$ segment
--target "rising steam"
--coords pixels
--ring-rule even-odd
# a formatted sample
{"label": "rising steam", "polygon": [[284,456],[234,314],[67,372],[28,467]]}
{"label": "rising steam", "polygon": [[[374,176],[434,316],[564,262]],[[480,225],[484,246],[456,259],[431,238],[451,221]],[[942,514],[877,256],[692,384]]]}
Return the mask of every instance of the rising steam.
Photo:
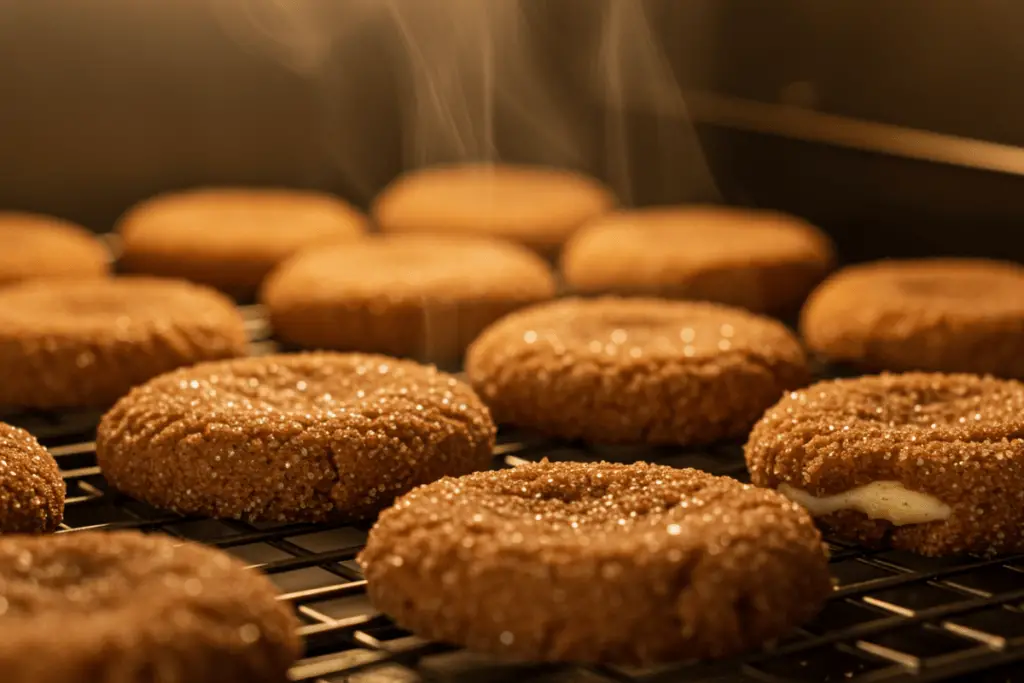
{"label": "rising steam", "polygon": [[[325,142],[339,168],[356,187],[372,192],[374,167],[380,167],[380,145],[398,135],[404,168],[456,161],[508,161],[572,167],[604,176],[627,202],[633,198],[635,165],[654,166],[671,200],[714,198],[715,190],[676,81],[651,18],[658,2],[635,0],[562,0],[543,3],[517,0],[210,0],[217,17],[233,38],[246,47],[270,55],[321,90]],[[380,93],[385,83],[401,117],[389,130],[367,113],[368,89]],[[633,116],[648,117],[659,138],[657,158],[633,152]]]}

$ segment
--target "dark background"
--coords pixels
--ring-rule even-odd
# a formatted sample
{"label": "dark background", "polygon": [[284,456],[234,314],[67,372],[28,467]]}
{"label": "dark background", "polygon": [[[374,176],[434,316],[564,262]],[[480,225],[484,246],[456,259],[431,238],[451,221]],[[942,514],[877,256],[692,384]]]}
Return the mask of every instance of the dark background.
{"label": "dark background", "polygon": [[[583,84],[596,17],[594,0],[525,1],[541,67],[555,90],[579,153],[564,162],[605,178],[641,204],[712,199],[795,211],[833,233],[846,260],[925,254],[985,255],[1024,260],[1024,105],[1024,48],[1019,39],[1024,13],[1014,0],[904,0],[898,4],[816,0],[645,2],[658,38],[687,99],[719,195],[712,193],[695,160],[689,121],[645,107],[613,108]],[[32,0],[0,0],[0,208],[51,212],[105,231],[128,204],[156,192],[199,184],[272,184],[330,189],[362,205],[399,171],[417,163],[404,148],[409,84],[377,32],[350,31],[346,42],[331,46],[322,69],[303,75],[272,51],[241,47],[211,10],[211,0]],[[525,141],[515,119],[498,107],[495,126],[500,157],[516,161],[553,162]],[[628,157],[609,151],[609,127],[622,121]],[[858,120],[887,124],[862,135],[843,133]],[[708,92],[733,104],[727,115],[708,103]],[[940,133],[908,146],[914,129]],[[347,0],[319,6],[325,19]],[[959,137],[992,142],[1001,146],[963,145]]]}

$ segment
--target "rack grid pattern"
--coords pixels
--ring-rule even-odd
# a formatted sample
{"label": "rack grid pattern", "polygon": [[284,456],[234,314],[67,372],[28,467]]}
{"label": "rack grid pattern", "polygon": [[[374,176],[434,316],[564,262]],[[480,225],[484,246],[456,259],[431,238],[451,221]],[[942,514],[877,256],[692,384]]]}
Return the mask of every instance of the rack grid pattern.
{"label": "rack grid pattern", "polygon": [[[293,681],[305,683],[451,681],[534,681],[546,683],[617,683],[669,681],[809,681],[820,682],[971,681],[977,683],[1024,680],[1024,557],[929,559],[898,551],[873,552],[831,541],[831,568],[838,587],[820,615],[810,624],[767,649],[720,662],[702,662],[639,670],[604,666],[507,664],[414,637],[399,629],[372,608],[365,594],[365,582],[354,560],[366,538],[367,525],[281,525],[189,518],[159,510],[110,490],[95,463],[93,436],[98,414],[75,413],[59,415],[18,415],[5,418],[32,431],[58,460],[67,485],[66,515],[61,532],[129,528],[164,533],[217,546],[267,574],[298,612],[306,655],[291,671]],[[728,444],[702,450],[607,448],[552,443],[513,433],[501,433],[493,466],[506,467],[546,457],[553,460],[647,460],[741,478],[746,477],[740,446]],[[250,311],[255,352],[272,349],[256,312]]]}

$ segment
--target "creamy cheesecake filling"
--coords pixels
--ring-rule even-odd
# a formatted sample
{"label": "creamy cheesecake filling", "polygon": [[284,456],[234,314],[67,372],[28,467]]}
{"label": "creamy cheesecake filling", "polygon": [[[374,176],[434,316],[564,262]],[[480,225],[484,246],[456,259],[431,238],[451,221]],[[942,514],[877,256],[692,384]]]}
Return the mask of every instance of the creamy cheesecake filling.
{"label": "creamy cheesecake filling", "polygon": [[897,526],[916,524],[946,520],[952,512],[950,507],[937,498],[928,494],[910,490],[897,481],[876,481],[835,495],[818,497],[784,483],[779,485],[778,491],[791,500],[806,508],[813,517],[821,516],[844,510],[857,510],[872,519],[883,519]]}

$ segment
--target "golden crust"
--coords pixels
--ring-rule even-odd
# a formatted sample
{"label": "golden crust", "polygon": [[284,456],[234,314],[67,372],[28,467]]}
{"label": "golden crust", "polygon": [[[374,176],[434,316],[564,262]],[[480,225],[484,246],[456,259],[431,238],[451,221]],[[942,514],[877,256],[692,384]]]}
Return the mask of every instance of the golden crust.
{"label": "golden crust", "polygon": [[958,374],[907,373],[822,382],[789,394],[767,412],[751,433],[744,452],[753,483],[774,489],[783,482],[816,496],[832,495],[879,480],[899,481],[908,489],[930,494],[953,509],[946,521],[900,526],[850,511],[820,518],[820,522],[839,536],[871,545],[890,546],[929,555],[1019,552],[1024,549],[1024,466],[1024,383]]}
{"label": "golden crust", "polygon": [[969,372],[1024,379],[1024,355],[1020,351],[1024,333],[1024,267],[1011,263],[974,259],[927,259],[902,261],[885,261],[853,266],[837,272],[813,292],[801,314],[800,331],[809,349],[827,361],[851,365],[864,370]]}
{"label": "golden crust", "polygon": [[470,342],[489,324],[518,308],[554,297],[555,280],[545,261],[518,245],[489,239],[410,235],[366,240],[357,244],[310,249],[288,260],[271,275],[263,289],[261,299],[266,304],[276,336],[298,347],[373,352],[443,363],[458,362]]}
{"label": "golden crust", "polygon": [[0,405],[40,408],[107,407],[134,386],[164,372],[200,361],[244,355],[248,349],[244,321],[232,302],[215,291],[181,281],[124,277],[105,279],[31,281],[0,289],[0,373],[5,379],[0,385]]}
{"label": "golden crust", "polygon": [[75,681],[81,683],[153,680],[169,683],[279,683],[302,649],[296,633],[299,624],[288,605],[277,601],[278,592],[267,579],[223,552],[165,536],[126,532],[82,532],[43,538],[16,536],[0,537],[0,596],[5,611],[0,623],[0,665],[5,683],[37,683],[41,681]]}
{"label": "golden crust", "polygon": [[784,391],[805,385],[810,379],[806,358],[797,341],[782,324],[744,311],[713,304],[645,299],[565,299],[515,312],[486,329],[467,351],[466,374],[500,423],[514,424],[557,437],[607,443],[693,444],[741,436]]}
{"label": "golden crust", "polygon": [[775,212],[705,206],[654,208],[610,213],[589,223],[572,237],[562,254],[561,269],[568,289],[584,294],[628,294],[711,301],[766,313],[794,313],[807,295],[832,267],[835,259],[832,243],[819,229],[795,217]]}
{"label": "golden crust", "polygon": [[103,277],[109,274],[111,255],[101,241],[85,228],[55,217],[21,212],[0,212],[0,244],[4,245],[0,253],[0,285],[40,278],[81,277]]}
{"label": "golden crust", "polygon": [[63,519],[65,495],[65,485],[56,461],[29,432],[0,422],[0,533],[47,533],[55,531]]}
{"label": "golden crust", "polygon": [[323,193],[295,190],[243,188],[204,188],[158,196],[137,204],[120,219],[117,226],[123,245],[121,265],[128,272],[183,278],[212,286],[240,298],[251,298],[265,277],[278,263],[303,248],[316,244],[356,240],[367,232],[367,220],[360,212],[339,198]]}
{"label": "golden crust", "polygon": [[414,490],[381,514],[360,557],[373,604],[417,635],[515,659],[639,664],[730,655],[778,637],[814,615],[832,589],[820,536],[809,516],[780,495],[696,470],[645,464],[543,463],[443,480]]}
{"label": "golden crust", "polygon": [[496,432],[487,409],[467,385],[433,368],[382,356],[356,354],[308,353],[250,358],[202,364],[158,377],[128,394],[102,418],[97,434],[97,462],[113,487],[156,506],[189,514],[268,521],[312,522],[369,517],[414,486],[448,475],[460,475],[489,465]]}
{"label": "golden crust", "polygon": [[452,234],[499,237],[522,244],[546,256],[554,256],[571,234],[591,219],[606,212],[618,202],[610,191],[596,180],[571,171],[552,168],[497,164],[438,166],[409,172],[401,176],[384,189],[374,202],[371,215],[384,233]]}

